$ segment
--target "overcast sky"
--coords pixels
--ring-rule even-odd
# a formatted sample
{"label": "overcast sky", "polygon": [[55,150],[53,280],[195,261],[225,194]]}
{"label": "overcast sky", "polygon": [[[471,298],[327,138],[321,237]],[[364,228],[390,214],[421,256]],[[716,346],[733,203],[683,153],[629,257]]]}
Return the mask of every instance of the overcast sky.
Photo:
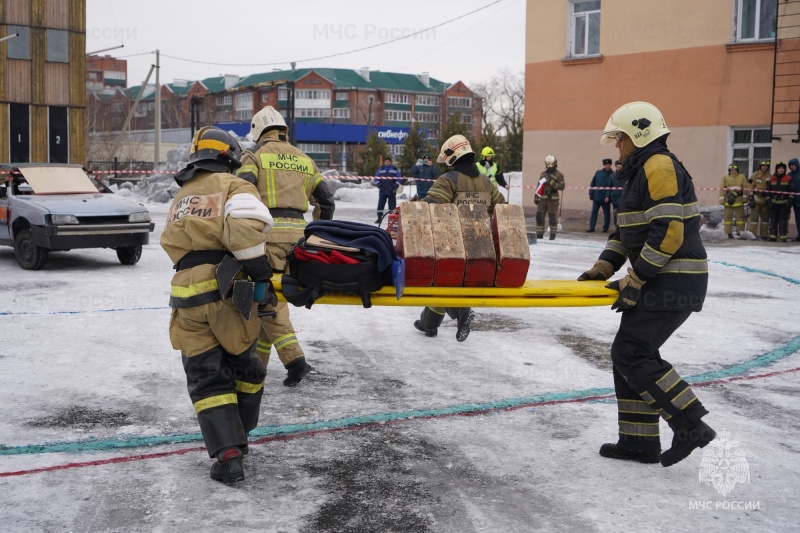
{"label": "overcast sky", "polygon": [[[297,61],[297,67],[369,68],[375,70],[417,74],[428,71],[433,78],[452,83],[461,80],[469,85],[487,81],[500,70],[522,71],[524,67],[525,0],[404,0],[392,2],[301,0],[279,2],[256,0],[174,2],[163,0],[87,0],[87,53],[123,43],[124,48],[103,53],[128,59],[128,86],[140,85],[155,59],[154,49],[161,51],[161,82],[165,83],[177,79],[198,79],[225,74],[248,74],[290,68],[290,61]],[[328,58],[322,56],[344,53],[375,45],[464,16],[461,18],[412,37],[370,49]],[[191,60],[181,61],[167,56]]]}

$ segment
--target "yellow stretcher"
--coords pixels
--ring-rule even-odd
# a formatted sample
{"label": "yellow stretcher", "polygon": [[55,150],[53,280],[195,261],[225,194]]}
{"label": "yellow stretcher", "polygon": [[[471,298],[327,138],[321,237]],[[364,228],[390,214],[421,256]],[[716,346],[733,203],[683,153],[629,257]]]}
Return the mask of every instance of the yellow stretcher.
{"label": "yellow stretcher", "polygon": [[[452,307],[566,307],[609,306],[615,302],[618,296],[618,291],[605,288],[607,282],[599,281],[540,280],[527,280],[523,287],[513,288],[483,287],[406,287],[401,298],[397,300],[394,286],[386,286],[370,295],[373,306]],[[351,305],[363,305],[360,296],[328,293],[317,300],[314,304]],[[286,301],[281,292],[280,276],[274,276],[272,280],[279,300]]]}

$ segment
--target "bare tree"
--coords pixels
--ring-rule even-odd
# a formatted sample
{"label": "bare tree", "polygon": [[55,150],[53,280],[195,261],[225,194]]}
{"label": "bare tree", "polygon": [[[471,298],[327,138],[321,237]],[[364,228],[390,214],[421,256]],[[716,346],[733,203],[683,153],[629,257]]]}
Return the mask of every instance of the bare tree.
{"label": "bare tree", "polygon": [[488,83],[476,85],[473,91],[483,99],[482,117],[484,132],[490,129],[503,137],[505,153],[502,158],[506,170],[521,170],[523,125],[525,93],[524,80],[524,72],[513,73],[506,68],[494,75]]}

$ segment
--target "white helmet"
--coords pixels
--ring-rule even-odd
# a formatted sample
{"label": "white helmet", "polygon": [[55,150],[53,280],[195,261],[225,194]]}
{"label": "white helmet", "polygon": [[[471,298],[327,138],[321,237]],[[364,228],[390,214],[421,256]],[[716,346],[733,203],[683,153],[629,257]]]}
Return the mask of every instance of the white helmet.
{"label": "white helmet", "polygon": [[557,160],[555,156],[551,155],[547,155],[544,160],[545,166],[545,168],[555,168],[557,165]]}
{"label": "white helmet", "polygon": [[459,159],[465,155],[474,153],[469,142],[465,136],[459,134],[453,136],[448,139],[441,148],[440,152],[437,157],[437,163],[444,163],[451,167]]}
{"label": "white helmet", "polygon": [[646,102],[638,101],[625,104],[619,108],[612,114],[605,127],[601,140],[601,144],[616,144],[619,133],[623,133],[630,137],[634,145],[638,148],[644,147],[656,139],[661,137],[670,132],[660,111],[653,105]]}
{"label": "white helmet", "polygon": [[251,134],[256,141],[267,128],[282,128],[287,131],[288,127],[282,115],[275,109],[271,106],[266,106],[253,116],[251,123]]}

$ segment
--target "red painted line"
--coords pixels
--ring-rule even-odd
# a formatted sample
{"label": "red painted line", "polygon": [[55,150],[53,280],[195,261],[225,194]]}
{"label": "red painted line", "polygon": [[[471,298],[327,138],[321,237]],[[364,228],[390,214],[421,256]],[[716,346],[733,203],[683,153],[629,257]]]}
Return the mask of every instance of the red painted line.
{"label": "red painted line", "polygon": [[[613,398],[613,394],[599,396],[593,396],[563,400],[553,400],[545,402],[535,402],[501,408],[492,408],[464,413],[454,413],[409,419],[401,419],[377,422],[343,427],[314,430],[283,435],[264,437],[252,440],[251,445],[261,444],[277,441],[284,441],[344,431],[351,431],[405,422],[411,420],[415,421],[446,418],[454,416],[472,416],[483,415],[490,412],[511,411],[526,408],[575,403],[585,403],[591,401]],[[165,452],[119,457],[93,461],[77,462],[25,470],[6,472],[0,472],[0,478],[20,476],[84,467],[124,463],[141,460],[156,459],[195,452],[206,451],[205,447],[193,447]],[[749,376],[736,376],[729,378],[696,383],[692,386],[703,387],[740,381],[747,381],[772,377],[800,372],[800,367]]]}

